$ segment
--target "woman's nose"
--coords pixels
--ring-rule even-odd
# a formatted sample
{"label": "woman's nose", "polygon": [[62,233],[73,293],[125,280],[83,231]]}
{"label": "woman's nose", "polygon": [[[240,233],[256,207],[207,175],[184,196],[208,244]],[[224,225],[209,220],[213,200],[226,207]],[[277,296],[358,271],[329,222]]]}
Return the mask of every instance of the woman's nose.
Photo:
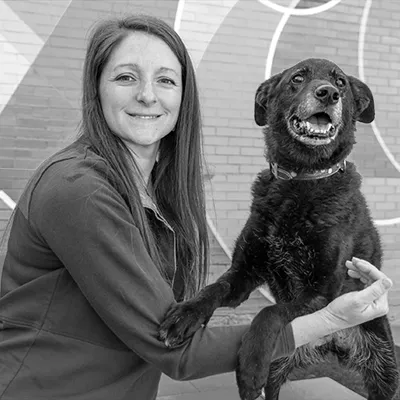
{"label": "woman's nose", "polygon": [[150,104],[155,103],[157,100],[156,94],[155,94],[153,86],[151,82],[142,82],[140,86],[139,87],[138,92],[136,97],[138,101],[143,103],[147,105]]}

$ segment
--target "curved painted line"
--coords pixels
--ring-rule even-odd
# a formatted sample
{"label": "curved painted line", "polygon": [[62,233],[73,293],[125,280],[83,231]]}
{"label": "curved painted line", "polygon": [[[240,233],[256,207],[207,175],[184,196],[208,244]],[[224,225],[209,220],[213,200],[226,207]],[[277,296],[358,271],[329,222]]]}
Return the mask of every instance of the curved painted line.
{"label": "curved painted line", "polygon": [[[301,0],[293,0],[289,7],[280,6],[268,0],[258,0],[263,4],[271,8],[284,14],[276,28],[271,41],[266,62],[265,79],[268,79],[271,75],[273,60],[275,55],[276,49],[279,39],[288,20],[291,15],[313,15],[327,10],[337,5],[342,0],[333,0],[323,5],[307,9],[308,10],[299,10],[295,8],[300,1]],[[298,13],[298,11],[307,11],[307,13]]]}
{"label": "curved painted line", "polygon": [[175,18],[174,25],[174,29],[178,34],[180,29],[183,12],[185,4],[185,0],[179,0]]}
{"label": "curved painted line", "polygon": [[228,257],[231,262],[232,260],[232,252],[225,243],[222,238],[219,234],[215,226],[208,213],[206,215],[207,222],[210,229],[213,234],[223,250]]}
{"label": "curved painted line", "polygon": [[[358,46],[358,62],[359,78],[365,82],[364,54],[365,37],[367,25],[370,9],[372,4],[372,0],[366,0],[365,7],[364,7],[360,25],[359,37]],[[375,120],[371,124],[372,130],[385,154],[389,160],[396,170],[400,173],[400,165],[395,159],[393,155],[390,151],[383,139],[379,129],[377,126]],[[400,217],[395,218],[378,220],[374,221],[376,225],[381,226],[386,226],[391,225],[400,224]]]}
{"label": "curved painted line", "polygon": [[400,217],[395,218],[380,220],[374,220],[374,223],[378,226],[386,226],[400,224]]}
{"label": "curved painted line", "polygon": [[[210,43],[230,11],[236,4],[240,0],[229,0],[229,4],[223,4],[226,10],[225,15],[223,15],[221,20],[217,23],[213,23],[207,33],[203,35],[202,46],[206,47],[199,49],[198,47],[197,50],[196,59],[191,58],[196,70],[201,62],[205,54]],[[174,25],[174,30],[178,33],[180,33],[181,23],[184,18],[184,8],[187,4],[189,8],[189,2],[185,4],[185,0],[179,0]],[[189,23],[187,32],[189,35],[188,39],[190,43],[190,25]],[[192,0],[191,6],[196,5],[195,0]],[[182,40],[184,40],[185,32],[182,32]],[[200,1],[201,5],[202,3],[206,4],[208,2]],[[217,18],[221,18],[220,14]]]}
{"label": "curved painted line", "polygon": [[16,204],[3,190],[0,190],[0,200],[2,200],[9,208],[13,210],[15,208]]}
{"label": "curved painted line", "polygon": [[278,12],[283,13],[289,13],[292,15],[304,16],[307,15],[312,15],[323,12],[333,7],[338,4],[342,0],[332,0],[322,5],[305,9],[293,9],[292,6],[287,7],[279,5],[269,0],[257,0],[262,4]]}
{"label": "curved painted line", "polygon": [[265,79],[269,79],[271,76],[272,66],[274,57],[279,39],[287,22],[291,15],[290,11],[291,12],[297,5],[301,0],[293,0],[290,5],[290,8],[287,8],[287,10],[290,10],[285,12],[278,24],[272,37],[268,53],[266,64]]}
{"label": "curved painted line", "polygon": [[[208,226],[218,243],[231,262],[232,259],[232,252],[226,244],[225,242],[218,232],[208,212],[206,212],[206,218]],[[179,35],[179,32],[185,4],[185,0],[179,0],[176,14],[174,24],[174,29]]]}
{"label": "curved painted line", "polygon": [[[232,260],[232,252],[228,247],[223,239],[219,234],[215,226],[208,213],[206,213],[207,223],[212,233],[220,246],[229,259],[231,262]],[[269,287],[268,284],[265,284],[257,288],[257,289],[267,300],[273,304],[276,304],[276,300]]]}
{"label": "curved painted line", "polygon": [[[366,0],[365,6],[364,8],[360,26],[359,38],[358,55],[359,76],[361,80],[365,82],[364,57],[364,47],[365,39],[366,27],[368,20],[369,13],[372,2],[372,0]],[[374,133],[379,143],[387,157],[396,170],[400,173],[400,164],[396,160],[384,141],[380,132],[374,120],[371,124]]]}

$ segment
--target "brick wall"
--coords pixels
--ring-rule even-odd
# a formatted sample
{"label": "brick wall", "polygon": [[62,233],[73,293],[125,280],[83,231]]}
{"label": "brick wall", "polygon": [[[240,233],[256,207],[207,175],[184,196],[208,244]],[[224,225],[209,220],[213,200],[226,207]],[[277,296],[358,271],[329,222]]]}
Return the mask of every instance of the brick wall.
{"label": "brick wall", "polygon": [[[80,83],[86,33],[91,24],[100,17],[113,13],[146,12],[163,18],[178,29],[190,51],[197,70],[203,107],[205,154],[213,179],[207,184],[209,213],[225,243],[230,248],[249,214],[250,186],[257,172],[266,167],[261,131],[252,120],[254,91],[267,74],[273,74],[305,57],[325,57],[337,62],[346,73],[363,77],[374,93],[376,104],[376,122],[372,125],[359,125],[356,144],[352,157],[364,177],[363,186],[374,218],[387,225],[380,226],[387,261],[392,263],[400,259],[400,223],[394,224],[389,220],[400,217],[400,153],[399,116],[400,66],[400,2],[387,0],[298,1],[298,14],[283,19],[282,7],[289,5],[290,1],[226,0],[122,0],[118,1],[60,0],[0,0],[0,188],[16,201],[29,176],[41,161],[74,138],[79,121]],[[9,208],[0,201],[0,231],[9,215]]]}

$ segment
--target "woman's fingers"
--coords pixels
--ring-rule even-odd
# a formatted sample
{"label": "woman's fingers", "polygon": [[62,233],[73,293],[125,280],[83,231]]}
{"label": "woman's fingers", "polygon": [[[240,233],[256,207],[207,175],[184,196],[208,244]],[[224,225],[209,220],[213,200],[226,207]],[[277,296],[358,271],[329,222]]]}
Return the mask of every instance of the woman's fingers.
{"label": "woman's fingers", "polygon": [[383,272],[379,270],[373,265],[367,261],[363,260],[353,257],[351,261],[346,261],[346,267],[350,270],[348,271],[353,271],[358,273],[365,278],[374,281],[381,279],[388,278]]}
{"label": "woman's fingers", "polygon": [[386,277],[386,275],[373,265],[367,261],[353,257],[351,262],[354,267],[361,273],[362,273],[375,281],[376,280],[382,279]]}
{"label": "woman's fingers", "polygon": [[358,270],[353,264],[351,261],[346,261],[346,265],[348,269],[348,275],[353,278],[361,280],[364,284],[370,284],[374,282],[374,280],[370,278],[371,277],[367,274]]}
{"label": "woman's fingers", "polygon": [[348,275],[353,278],[355,279],[359,279],[360,281],[366,285],[367,285],[373,282],[369,279],[363,275],[356,271],[348,269]]}
{"label": "woman's fingers", "polygon": [[363,278],[363,275],[361,274],[357,271],[350,269],[348,271],[348,275],[352,277],[352,278],[356,278],[359,279]]}
{"label": "woman's fingers", "polygon": [[346,266],[348,269],[348,273],[350,277],[360,280],[364,285],[368,286],[374,283],[375,281],[384,279],[388,281],[388,285],[392,286],[392,281],[381,271],[379,270],[373,265],[367,261],[353,257],[351,261],[346,261]]}

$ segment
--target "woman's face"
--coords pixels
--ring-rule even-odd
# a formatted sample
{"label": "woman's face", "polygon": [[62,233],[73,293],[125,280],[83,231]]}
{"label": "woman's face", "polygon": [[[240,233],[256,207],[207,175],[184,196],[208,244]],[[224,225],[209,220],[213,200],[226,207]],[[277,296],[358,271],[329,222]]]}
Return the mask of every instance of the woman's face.
{"label": "woman's face", "polygon": [[165,42],[155,36],[140,32],[131,32],[113,51],[101,74],[99,90],[101,104],[105,119],[113,133],[120,137],[136,155],[149,155],[156,154],[158,149],[160,140],[173,130],[177,120],[180,108],[182,93],[182,85],[181,66],[177,58]]}

